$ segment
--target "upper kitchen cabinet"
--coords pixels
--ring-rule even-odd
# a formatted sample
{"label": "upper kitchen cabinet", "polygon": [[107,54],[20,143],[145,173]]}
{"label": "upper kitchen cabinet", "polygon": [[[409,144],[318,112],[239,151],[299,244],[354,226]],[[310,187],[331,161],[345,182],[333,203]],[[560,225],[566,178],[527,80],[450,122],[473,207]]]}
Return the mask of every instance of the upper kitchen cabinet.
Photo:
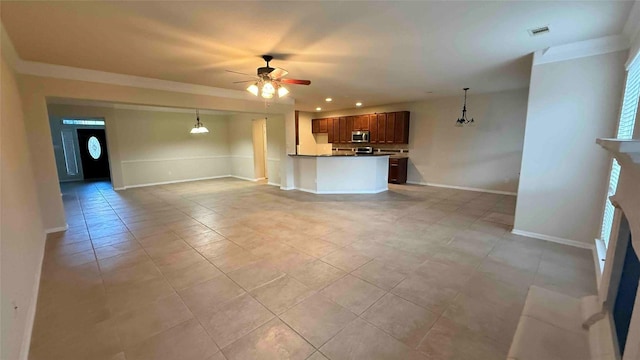
{"label": "upper kitchen cabinet", "polygon": [[328,131],[327,129],[328,139],[328,143],[333,143],[334,141],[334,119],[332,118],[328,118],[327,121],[327,125]]}
{"label": "upper kitchen cabinet", "polygon": [[401,112],[396,112],[394,122],[394,138],[393,142],[396,144],[409,144],[409,135],[410,113],[407,111],[403,111]]}
{"label": "upper kitchen cabinet", "polygon": [[375,145],[378,141],[378,127],[377,116],[376,114],[372,114],[370,115],[369,116],[369,123],[370,139],[370,143]]}
{"label": "upper kitchen cabinet", "polygon": [[372,114],[367,114],[334,118],[312,119],[312,131],[314,134],[319,133],[327,133],[329,143],[351,144],[351,131],[370,131],[370,144],[408,144],[409,138],[409,133],[410,113],[406,111]]}
{"label": "upper kitchen cabinet", "polygon": [[367,114],[368,115],[359,115],[354,117],[354,120],[353,131],[366,131],[370,130],[369,124],[370,122],[369,117],[371,116]]}
{"label": "upper kitchen cabinet", "polygon": [[312,133],[327,133],[328,131],[328,119],[312,119]]}

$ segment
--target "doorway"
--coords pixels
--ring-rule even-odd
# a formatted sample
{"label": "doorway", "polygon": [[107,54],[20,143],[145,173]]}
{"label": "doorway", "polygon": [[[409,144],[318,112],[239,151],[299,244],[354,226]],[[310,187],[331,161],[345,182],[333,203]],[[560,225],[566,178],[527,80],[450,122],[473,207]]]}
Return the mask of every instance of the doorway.
{"label": "doorway", "polygon": [[106,179],[110,179],[110,172],[106,139],[105,129],[77,129],[78,142],[80,153],[82,168],[83,168],[84,180]]}
{"label": "doorway", "polygon": [[261,119],[253,119],[252,130],[254,158],[254,168],[255,178],[258,180],[264,180],[268,179],[267,152],[267,139],[266,118]]}

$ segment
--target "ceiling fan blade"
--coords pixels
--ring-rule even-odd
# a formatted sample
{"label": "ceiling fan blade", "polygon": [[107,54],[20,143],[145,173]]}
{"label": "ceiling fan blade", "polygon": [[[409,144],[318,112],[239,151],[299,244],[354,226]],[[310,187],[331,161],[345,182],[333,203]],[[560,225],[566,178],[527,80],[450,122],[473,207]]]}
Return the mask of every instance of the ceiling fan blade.
{"label": "ceiling fan blade", "polygon": [[245,83],[251,82],[255,82],[255,80],[247,80],[243,81],[237,81],[233,82],[234,84]]}
{"label": "ceiling fan blade", "polygon": [[312,81],[308,80],[289,79],[280,79],[279,81],[282,83],[288,84],[303,85],[310,85]]}
{"label": "ceiling fan blade", "polygon": [[269,73],[269,75],[272,79],[277,80],[278,80],[287,75],[288,73],[289,72],[281,68],[274,68],[274,70]]}
{"label": "ceiling fan blade", "polygon": [[224,70],[227,72],[243,75],[252,77],[256,77],[257,76],[245,73],[229,70]]}

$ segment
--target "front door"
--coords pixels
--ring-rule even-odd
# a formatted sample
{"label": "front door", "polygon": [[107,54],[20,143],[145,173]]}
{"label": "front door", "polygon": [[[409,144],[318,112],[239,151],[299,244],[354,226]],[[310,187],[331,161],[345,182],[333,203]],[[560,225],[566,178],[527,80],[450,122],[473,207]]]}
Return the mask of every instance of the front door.
{"label": "front door", "polygon": [[105,132],[105,129],[77,129],[78,140],[80,151],[82,165],[83,169],[84,179],[105,179],[110,178],[110,173],[108,156]]}

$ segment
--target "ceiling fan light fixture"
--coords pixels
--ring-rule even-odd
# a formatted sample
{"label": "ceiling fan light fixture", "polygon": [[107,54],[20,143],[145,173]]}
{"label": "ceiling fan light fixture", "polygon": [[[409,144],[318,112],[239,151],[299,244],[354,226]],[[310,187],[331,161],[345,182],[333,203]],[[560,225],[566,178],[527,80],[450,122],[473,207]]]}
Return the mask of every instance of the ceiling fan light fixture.
{"label": "ceiling fan light fixture", "polygon": [[274,86],[271,82],[272,81],[265,81],[265,82],[262,87],[261,94],[262,97],[268,99],[273,98],[273,97],[276,92],[276,90]]}
{"label": "ceiling fan light fixture", "polygon": [[356,105],[356,107],[361,107],[362,106],[362,102],[358,102],[354,105]]}
{"label": "ceiling fan light fixture", "polygon": [[289,94],[289,90],[287,89],[283,86],[279,86],[278,89],[278,97],[281,98],[287,96]]}
{"label": "ceiling fan light fixture", "polygon": [[259,92],[259,88],[257,84],[258,83],[255,83],[251,85],[247,88],[247,92],[248,91],[255,96],[258,96]]}

